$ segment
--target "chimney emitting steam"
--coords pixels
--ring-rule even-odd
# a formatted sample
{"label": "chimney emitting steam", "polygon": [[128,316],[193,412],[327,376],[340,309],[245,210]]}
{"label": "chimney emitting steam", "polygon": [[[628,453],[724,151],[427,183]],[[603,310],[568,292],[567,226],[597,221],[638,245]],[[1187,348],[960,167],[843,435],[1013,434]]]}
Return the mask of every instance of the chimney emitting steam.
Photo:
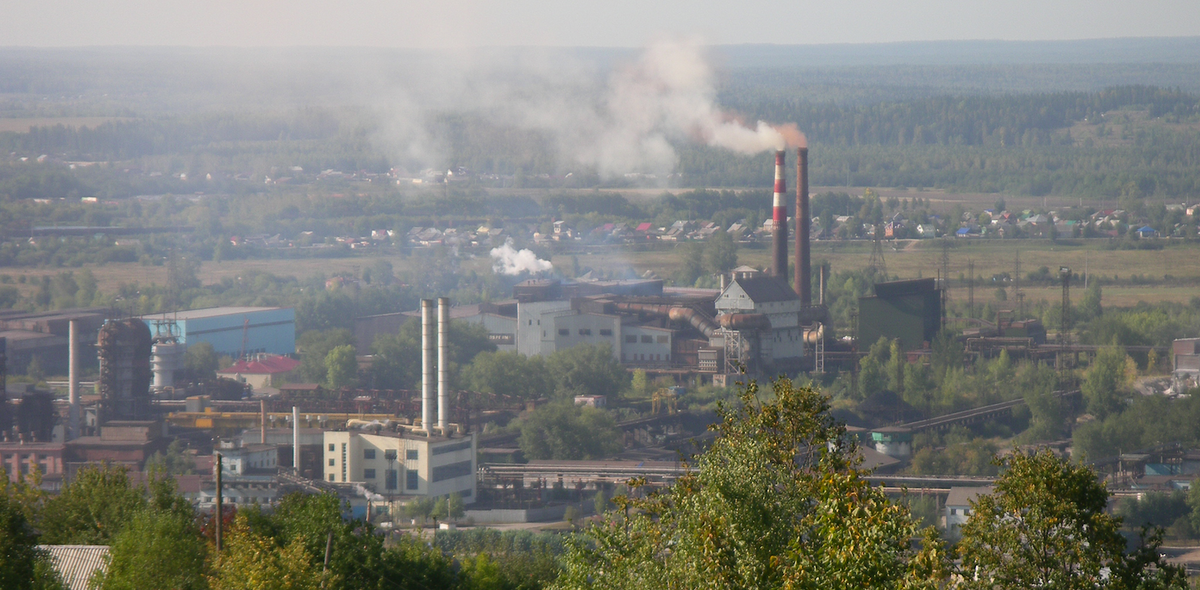
{"label": "chimney emitting steam", "polygon": [[771,271],[772,275],[786,282],[787,278],[787,242],[788,230],[787,226],[786,185],[784,164],[785,160],[785,150],[778,150],[775,154],[775,178],[773,202],[773,217],[772,262]]}

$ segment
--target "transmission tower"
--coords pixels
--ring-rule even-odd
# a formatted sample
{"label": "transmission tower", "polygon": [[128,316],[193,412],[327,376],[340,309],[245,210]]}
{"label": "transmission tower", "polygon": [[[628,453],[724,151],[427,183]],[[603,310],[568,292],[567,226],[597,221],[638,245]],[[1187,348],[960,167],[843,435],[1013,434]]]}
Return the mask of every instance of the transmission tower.
{"label": "transmission tower", "polygon": [[883,224],[876,224],[875,228],[873,244],[871,255],[869,263],[869,267],[875,270],[877,276],[881,276],[883,280],[887,280],[887,271],[882,246]]}

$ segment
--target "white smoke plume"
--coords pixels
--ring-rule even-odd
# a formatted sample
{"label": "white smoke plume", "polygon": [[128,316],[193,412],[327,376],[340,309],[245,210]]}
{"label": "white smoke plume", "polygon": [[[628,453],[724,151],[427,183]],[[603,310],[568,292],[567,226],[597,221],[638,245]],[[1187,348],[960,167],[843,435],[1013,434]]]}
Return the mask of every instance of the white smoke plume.
{"label": "white smoke plume", "polygon": [[503,246],[491,249],[490,254],[493,259],[493,270],[498,274],[514,276],[527,272],[531,274],[538,274],[551,271],[553,267],[551,261],[539,259],[535,253],[528,249],[515,250],[511,239],[507,239]]}
{"label": "white smoke plume", "polygon": [[563,170],[578,166],[591,167],[607,178],[633,172],[670,173],[679,161],[672,143],[693,141],[749,154],[803,144],[804,138],[793,125],[774,126],[762,121],[748,126],[716,105],[716,76],[699,42],[669,41],[652,45],[622,65],[608,69],[560,54],[463,53],[450,63],[428,64],[373,95],[388,101],[381,108],[385,118],[378,138],[400,157],[416,158],[431,166],[444,163],[444,138],[431,137],[424,131],[427,118],[437,112],[471,112],[506,126],[540,132],[554,140]]}

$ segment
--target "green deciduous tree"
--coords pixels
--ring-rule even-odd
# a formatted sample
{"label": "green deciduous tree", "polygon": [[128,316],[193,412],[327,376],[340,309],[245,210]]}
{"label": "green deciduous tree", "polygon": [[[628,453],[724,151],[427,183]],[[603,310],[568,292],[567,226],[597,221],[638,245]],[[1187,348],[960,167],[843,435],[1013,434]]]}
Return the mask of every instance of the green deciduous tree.
{"label": "green deciduous tree", "polygon": [[148,588],[170,588],[182,590],[200,590],[208,587],[205,576],[207,545],[196,528],[192,517],[175,512],[149,509],[136,513],[124,528],[114,537],[110,550],[110,565],[100,590],[138,590]]}
{"label": "green deciduous tree", "polygon": [[146,501],[143,490],[131,487],[125,467],[104,464],[86,466],[78,471],[73,479],[64,486],[61,493],[47,501],[38,524],[44,544],[108,545],[133,515],[146,507]]}
{"label": "green deciduous tree", "polygon": [[611,416],[603,410],[584,406],[577,406],[569,401],[559,401],[536,409],[520,425],[519,445],[530,459],[562,459],[567,460],[604,458],[619,452],[623,447],[621,434]]}
{"label": "green deciduous tree", "polygon": [[737,254],[737,245],[729,234],[723,230],[719,229],[708,238],[705,244],[703,256],[705,267],[708,272],[714,274],[728,272],[737,266],[738,259]]}
{"label": "green deciduous tree", "polygon": [[331,349],[324,359],[326,370],[326,384],[329,388],[334,390],[353,385],[356,381],[358,367],[354,349],[351,345],[342,345]]}
{"label": "green deciduous tree", "polygon": [[219,358],[212,344],[207,342],[200,342],[188,346],[184,355],[184,366],[194,379],[213,379],[216,371],[219,367]]}
{"label": "green deciduous tree", "polygon": [[1142,549],[1129,556],[1124,553],[1125,541],[1119,532],[1120,519],[1106,513],[1109,493],[1090,468],[1074,465],[1057,457],[1049,449],[1027,454],[1017,450],[1002,461],[1003,472],[996,482],[994,494],[980,496],[974,504],[968,521],[962,528],[962,538],[957,549],[962,558],[964,585],[969,588],[1186,588],[1186,577],[1182,569],[1167,565],[1157,554],[1157,537],[1152,536]]}
{"label": "green deciduous tree", "polygon": [[628,387],[631,378],[629,374],[614,356],[612,347],[608,344],[599,345],[580,345],[556,351],[545,360],[546,369],[555,381],[555,390],[558,395],[565,398],[572,398],[577,395],[604,395],[615,397]]}
{"label": "green deciduous tree", "polygon": [[307,381],[313,383],[324,383],[328,382],[327,367],[324,360],[332,350],[338,347],[353,344],[353,335],[348,329],[332,329],[322,331],[314,330],[302,333],[297,342],[297,347],[301,355],[300,375]]}
{"label": "green deciduous tree", "polygon": [[28,590],[33,589],[37,562],[45,557],[38,549],[37,535],[19,503],[4,490],[0,490],[0,587],[18,590]]}
{"label": "green deciduous tree", "polygon": [[570,549],[555,588],[813,588],[896,588],[935,587],[946,577],[946,562],[935,533],[925,538],[919,551],[909,548],[917,526],[904,506],[891,503],[884,492],[865,481],[855,441],[829,414],[828,399],[810,388],[794,388],[789,380],[774,382],[774,400],[760,402],[755,382],[745,388],[736,407],[721,407],[716,437],[708,451],[696,458],[695,469],[662,494],[651,494],[635,499],[620,495],[613,500],[625,510],[611,512]]}
{"label": "green deciduous tree", "polygon": [[544,359],[538,356],[527,357],[514,351],[490,352],[480,352],[462,371],[462,385],[471,390],[519,400],[540,398],[552,394],[554,389],[554,383],[546,369]]}
{"label": "green deciduous tree", "polygon": [[213,572],[208,579],[211,590],[317,590],[325,583],[334,588],[339,580],[334,576],[324,575],[306,552],[303,537],[295,537],[281,546],[272,538],[251,530],[244,518],[239,516],[234,525],[225,535],[223,549],[214,559]]}
{"label": "green deciduous tree", "polygon": [[1124,349],[1114,346],[1100,348],[1091,365],[1085,373],[1081,388],[1082,393],[1086,401],[1088,412],[1101,419],[1121,409],[1127,384],[1126,371],[1126,355]]}

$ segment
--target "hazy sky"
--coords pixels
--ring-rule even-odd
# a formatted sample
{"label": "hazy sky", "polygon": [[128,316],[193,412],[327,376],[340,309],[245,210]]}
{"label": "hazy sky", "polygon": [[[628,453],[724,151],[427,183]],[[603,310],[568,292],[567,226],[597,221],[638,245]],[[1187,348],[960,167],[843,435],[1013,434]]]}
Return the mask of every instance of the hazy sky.
{"label": "hazy sky", "polygon": [[0,0],[0,46],[146,45],[452,47],[497,46],[640,46],[664,36],[689,35],[714,44],[763,43],[790,44],[969,39],[1031,40],[1200,35],[1200,0],[750,0],[717,2],[712,0],[510,0],[502,2],[475,0]]}

